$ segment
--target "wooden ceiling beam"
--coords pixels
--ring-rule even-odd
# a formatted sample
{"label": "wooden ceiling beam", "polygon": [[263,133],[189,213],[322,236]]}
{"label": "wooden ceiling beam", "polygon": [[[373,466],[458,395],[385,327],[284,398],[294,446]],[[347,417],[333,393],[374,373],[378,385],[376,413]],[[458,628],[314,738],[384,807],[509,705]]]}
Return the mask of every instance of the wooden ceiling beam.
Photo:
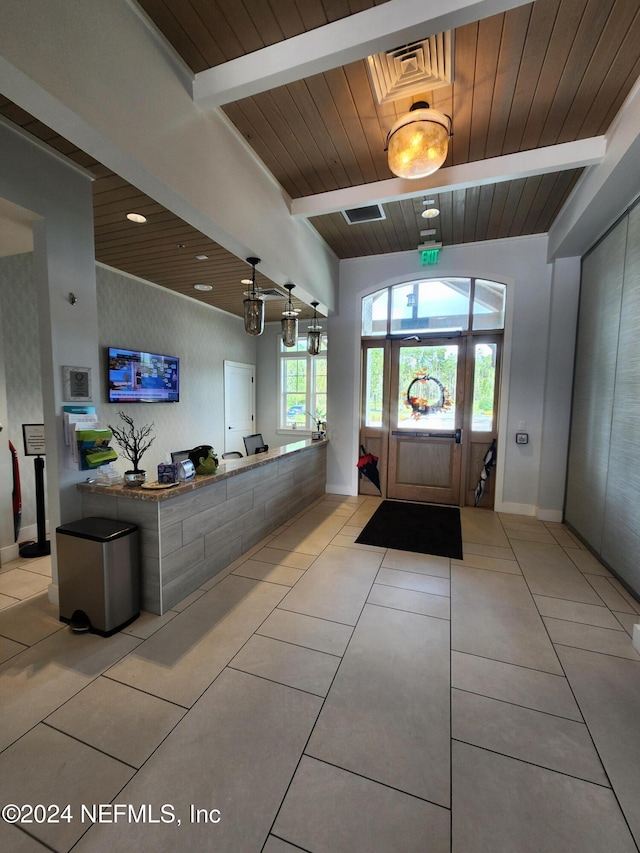
{"label": "wooden ceiling beam", "polygon": [[373,54],[424,38],[428,35],[454,29],[468,23],[486,18],[529,3],[532,0],[448,0],[445,10],[440,0],[388,0],[388,2],[349,16],[197,73],[193,85],[193,99],[200,108],[211,109],[339,67]]}
{"label": "wooden ceiling beam", "polygon": [[559,172],[599,164],[605,158],[606,146],[605,137],[596,137],[544,148],[516,153],[441,169],[433,175],[423,179],[411,180],[396,178],[291,200],[291,215],[307,218],[378,203],[388,202],[430,194],[510,181],[531,176]]}

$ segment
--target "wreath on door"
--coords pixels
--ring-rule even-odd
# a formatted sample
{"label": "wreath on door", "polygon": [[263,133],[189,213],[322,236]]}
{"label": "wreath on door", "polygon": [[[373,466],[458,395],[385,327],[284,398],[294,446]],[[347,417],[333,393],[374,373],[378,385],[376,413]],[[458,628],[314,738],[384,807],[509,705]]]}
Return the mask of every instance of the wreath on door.
{"label": "wreath on door", "polygon": [[[417,420],[426,415],[433,414],[450,409],[452,404],[449,390],[440,380],[433,376],[423,373],[418,373],[407,388],[405,404],[412,409],[411,417]],[[433,383],[430,387],[429,383]]]}

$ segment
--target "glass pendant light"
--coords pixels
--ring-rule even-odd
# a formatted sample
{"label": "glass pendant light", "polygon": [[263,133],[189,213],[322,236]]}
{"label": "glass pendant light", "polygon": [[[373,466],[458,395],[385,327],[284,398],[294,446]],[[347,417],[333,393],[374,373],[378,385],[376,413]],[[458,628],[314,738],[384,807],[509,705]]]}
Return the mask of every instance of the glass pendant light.
{"label": "glass pendant light", "polygon": [[245,260],[252,266],[252,277],[251,281],[243,280],[243,283],[251,284],[251,290],[245,293],[246,297],[243,302],[244,310],[244,322],[245,330],[249,335],[258,336],[262,334],[264,330],[264,301],[261,295],[261,289],[256,287],[255,278],[255,267],[260,262],[260,258],[250,257]]}
{"label": "glass pendant light", "polygon": [[283,312],[283,317],[281,321],[282,339],[284,346],[290,348],[296,346],[297,342],[298,323],[297,318],[298,310],[294,309],[291,299],[291,292],[295,285],[290,283],[283,285],[289,292],[287,307]]}
{"label": "glass pendant light", "polygon": [[420,101],[413,104],[409,111],[392,126],[387,138],[388,165],[391,171],[399,177],[409,179],[426,177],[439,169],[447,159],[448,143],[451,132],[451,119],[437,110],[430,108],[428,103]]}
{"label": "glass pendant light", "polygon": [[308,327],[307,338],[307,350],[310,355],[315,356],[320,352],[322,329],[318,321],[316,309],[319,303],[316,300],[311,303],[314,309],[314,314],[312,322]]}

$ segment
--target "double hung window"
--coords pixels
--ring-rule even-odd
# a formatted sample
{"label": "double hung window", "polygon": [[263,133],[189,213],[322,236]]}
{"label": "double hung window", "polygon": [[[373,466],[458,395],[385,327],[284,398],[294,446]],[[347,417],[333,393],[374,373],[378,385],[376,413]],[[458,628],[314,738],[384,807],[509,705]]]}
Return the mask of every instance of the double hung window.
{"label": "double hung window", "polygon": [[326,338],[323,337],[320,354],[312,357],[307,351],[306,334],[298,340],[296,347],[286,349],[280,340],[279,343],[279,429],[288,430],[315,430],[317,420],[326,421],[327,413],[327,363]]}

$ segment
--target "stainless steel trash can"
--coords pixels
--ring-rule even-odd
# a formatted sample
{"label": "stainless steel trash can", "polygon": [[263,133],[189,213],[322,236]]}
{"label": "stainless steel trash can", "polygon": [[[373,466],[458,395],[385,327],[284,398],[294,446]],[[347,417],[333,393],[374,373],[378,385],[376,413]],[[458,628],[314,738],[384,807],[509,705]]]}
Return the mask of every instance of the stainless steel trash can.
{"label": "stainless steel trash can", "polygon": [[89,630],[107,637],[138,618],[140,606],[140,587],[137,525],[99,517],[89,517],[59,526],[56,530],[60,620],[69,623],[75,630]]}

